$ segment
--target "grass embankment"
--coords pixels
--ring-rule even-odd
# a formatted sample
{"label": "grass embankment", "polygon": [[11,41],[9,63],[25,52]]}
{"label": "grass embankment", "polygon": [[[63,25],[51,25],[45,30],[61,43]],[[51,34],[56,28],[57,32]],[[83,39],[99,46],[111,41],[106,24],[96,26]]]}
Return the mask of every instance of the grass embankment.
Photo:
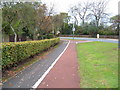
{"label": "grass embankment", "polygon": [[80,85],[81,88],[117,88],[118,86],[118,44],[103,42],[90,42],[88,43],[83,43],[77,44],[78,59],[79,65],[79,72],[81,80],[79,81],[81,82]]}

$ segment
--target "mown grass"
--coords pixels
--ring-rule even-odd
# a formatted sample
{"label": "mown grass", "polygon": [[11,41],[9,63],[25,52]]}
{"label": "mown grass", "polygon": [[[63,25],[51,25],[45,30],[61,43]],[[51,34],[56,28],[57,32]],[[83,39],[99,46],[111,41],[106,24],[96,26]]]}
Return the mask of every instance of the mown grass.
{"label": "mown grass", "polygon": [[80,88],[118,88],[118,44],[103,42],[86,42],[88,43],[83,43],[77,44],[78,59],[79,65],[80,84]]}

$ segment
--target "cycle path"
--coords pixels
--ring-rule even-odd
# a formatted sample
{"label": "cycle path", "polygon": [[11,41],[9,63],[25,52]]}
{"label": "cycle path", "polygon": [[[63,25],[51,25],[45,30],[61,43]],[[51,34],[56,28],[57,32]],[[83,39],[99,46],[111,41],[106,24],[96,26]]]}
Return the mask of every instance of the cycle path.
{"label": "cycle path", "polygon": [[37,81],[45,72],[51,65],[54,61],[61,53],[64,49],[68,43],[68,41],[65,41],[58,46],[58,47],[51,51],[50,52],[50,53],[43,58],[38,61],[22,71],[18,73],[7,81],[3,83],[2,89],[3,87],[3,89],[6,88],[10,88],[8,89],[12,88],[12,90],[14,89],[16,90],[16,88],[32,88],[32,87]]}
{"label": "cycle path", "polygon": [[71,40],[66,50],[62,55],[54,66],[51,70],[46,76],[43,80],[38,86],[37,88],[80,88],[80,79],[78,71],[78,63],[77,58],[76,45],[77,43],[81,43],[90,42],[88,41],[73,41]]}

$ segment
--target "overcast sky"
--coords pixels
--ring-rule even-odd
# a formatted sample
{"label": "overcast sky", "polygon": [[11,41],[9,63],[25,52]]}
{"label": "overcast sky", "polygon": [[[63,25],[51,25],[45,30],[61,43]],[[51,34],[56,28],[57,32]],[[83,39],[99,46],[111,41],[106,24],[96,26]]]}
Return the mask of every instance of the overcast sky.
{"label": "overcast sky", "polygon": [[[62,12],[67,12],[69,10],[70,6],[72,6],[76,4],[78,4],[76,3],[84,0],[42,0],[40,0],[44,3],[47,4],[48,7],[53,4],[55,5],[55,10],[57,13]],[[118,3],[120,0],[109,0],[109,2],[107,8],[107,12],[111,14],[111,16],[113,16],[118,14]],[[88,0],[85,0],[84,1],[85,2],[88,1]],[[93,0],[89,0],[90,1],[91,1]]]}

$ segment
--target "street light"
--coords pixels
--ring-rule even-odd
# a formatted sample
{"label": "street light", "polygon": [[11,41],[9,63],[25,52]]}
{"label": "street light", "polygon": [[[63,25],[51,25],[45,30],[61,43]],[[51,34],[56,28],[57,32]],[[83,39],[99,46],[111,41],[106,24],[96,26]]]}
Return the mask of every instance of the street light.
{"label": "street light", "polygon": [[74,39],[74,33],[75,29],[74,24],[73,22],[73,29],[72,27],[73,35],[73,41]]}

